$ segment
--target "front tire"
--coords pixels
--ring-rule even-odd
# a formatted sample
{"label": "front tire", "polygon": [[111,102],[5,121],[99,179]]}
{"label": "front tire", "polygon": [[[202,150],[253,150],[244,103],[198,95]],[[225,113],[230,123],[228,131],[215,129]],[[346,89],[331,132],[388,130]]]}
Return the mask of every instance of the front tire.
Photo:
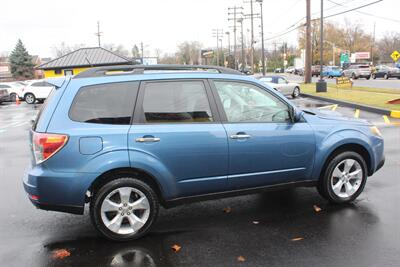
{"label": "front tire", "polygon": [[324,172],[320,178],[318,186],[318,190],[321,195],[329,201],[337,204],[348,203],[356,199],[362,192],[365,186],[367,178],[367,166],[362,156],[355,152],[347,151],[348,152],[343,152],[337,155],[330,160]]}
{"label": "front tire", "polygon": [[34,95],[31,93],[27,93],[24,98],[26,103],[30,104],[34,104],[36,102],[36,98],[35,95]]}
{"label": "front tire", "polygon": [[159,207],[159,203],[158,198],[153,189],[147,184],[133,177],[124,176],[111,181],[104,185],[95,193],[90,205],[90,212],[92,223],[97,230],[104,236],[109,239],[115,241],[129,241],[137,239],[141,237],[147,233],[157,218]]}
{"label": "front tire", "polygon": [[292,98],[297,98],[300,94],[300,88],[296,86],[293,91],[292,94]]}

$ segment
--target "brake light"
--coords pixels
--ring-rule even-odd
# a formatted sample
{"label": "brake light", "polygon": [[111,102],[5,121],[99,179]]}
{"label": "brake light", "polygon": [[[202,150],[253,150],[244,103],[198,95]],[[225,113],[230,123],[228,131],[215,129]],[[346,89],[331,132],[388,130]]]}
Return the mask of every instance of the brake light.
{"label": "brake light", "polygon": [[36,165],[43,162],[58,152],[66,143],[68,139],[68,135],[41,133],[33,132],[32,141],[33,152],[35,157]]}

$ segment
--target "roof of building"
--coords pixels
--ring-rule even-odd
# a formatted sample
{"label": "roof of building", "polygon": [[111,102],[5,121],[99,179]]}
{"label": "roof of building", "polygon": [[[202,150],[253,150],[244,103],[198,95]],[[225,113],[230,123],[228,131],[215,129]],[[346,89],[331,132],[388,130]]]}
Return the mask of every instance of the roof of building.
{"label": "roof of building", "polygon": [[107,65],[111,65],[128,64],[132,62],[127,58],[105,49],[100,47],[91,47],[89,48],[81,48],[65,55],[38,66],[39,69],[51,69],[62,68],[83,67],[102,66]]}

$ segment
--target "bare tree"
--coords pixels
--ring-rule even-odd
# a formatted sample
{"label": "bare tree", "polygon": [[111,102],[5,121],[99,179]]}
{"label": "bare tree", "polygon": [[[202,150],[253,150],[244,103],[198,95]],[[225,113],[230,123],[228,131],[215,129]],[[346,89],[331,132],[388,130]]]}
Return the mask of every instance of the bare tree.
{"label": "bare tree", "polygon": [[393,61],[390,56],[393,51],[396,50],[400,50],[400,33],[396,32],[388,32],[378,41],[377,46],[378,53],[379,57],[382,62],[391,62]]}
{"label": "bare tree", "polygon": [[86,45],[82,43],[83,44],[68,45],[64,42],[59,43],[61,44],[55,45],[51,48],[54,57],[60,57],[71,52],[81,48],[87,47]]}
{"label": "bare tree", "polygon": [[184,64],[200,64],[199,60],[202,46],[200,42],[196,41],[185,41],[178,46],[178,50],[176,54],[178,59],[179,59],[179,63]]}

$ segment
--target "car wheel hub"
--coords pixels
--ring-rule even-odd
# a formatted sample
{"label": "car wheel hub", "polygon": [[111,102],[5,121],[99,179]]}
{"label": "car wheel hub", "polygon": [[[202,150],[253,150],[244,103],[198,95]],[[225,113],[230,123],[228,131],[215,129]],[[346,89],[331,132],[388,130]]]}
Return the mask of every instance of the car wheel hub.
{"label": "car wheel hub", "polygon": [[124,235],[134,233],[140,230],[144,226],[148,219],[150,214],[150,205],[148,200],[144,193],[137,189],[132,187],[122,187],[114,190],[105,197],[101,206],[101,219],[105,226],[111,231],[115,233]]}
{"label": "car wheel hub", "polygon": [[360,187],[363,179],[363,171],[361,165],[356,160],[352,159],[346,159],[337,164],[332,173],[331,180],[331,188],[335,195],[341,198],[346,198],[350,197],[356,193]]}

